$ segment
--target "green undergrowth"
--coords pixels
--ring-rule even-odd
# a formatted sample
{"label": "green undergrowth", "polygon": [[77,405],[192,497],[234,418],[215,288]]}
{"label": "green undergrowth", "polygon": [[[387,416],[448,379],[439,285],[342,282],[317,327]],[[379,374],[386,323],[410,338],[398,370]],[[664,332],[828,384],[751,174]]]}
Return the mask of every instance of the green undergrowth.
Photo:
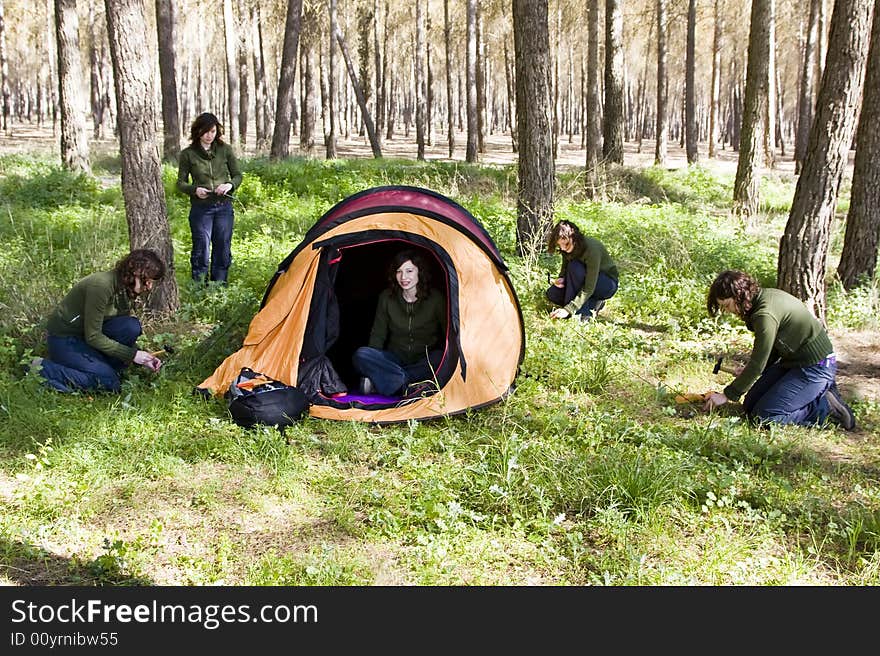
{"label": "green undergrowth", "polygon": [[[405,585],[874,585],[880,582],[880,462],[876,437],[880,408],[872,398],[852,400],[860,427],[856,433],[791,427],[751,428],[733,408],[709,415],[673,399],[680,392],[716,389],[730,379],[710,373],[715,357],[748,353],[751,336],[739,322],[706,316],[705,289],[719,270],[748,269],[765,285],[775,284],[777,240],[785,222],[794,182],[772,175],[762,183],[762,214],[747,226],[729,212],[733,181],[700,167],[608,170],[599,197],[587,199],[578,173],[560,175],[556,212],[607,244],[621,269],[621,288],[593,324],[549,321],[544,296],[548,274],[558,272],[558,256],[520,257],[516,245],[516,168],[404,161],[244,160],[245,181],[237,193],[233,267],[228,288],[196,288],[189,283],[187,199],[175,191],[175,169],[162,168],[182,306],[173,319],[146,323],[143,345],[176,347],[159,376],[131,370],[119,395],[59,395],[22,376],[22,366],[45,351],[43,320],[55,301],[81,276],[110,266],[127,251],[127,229],[117,171],[96,166],[95,176],[72,176],[49,160],[20,156],[0,158],[0,556],[9,582],[102,585]],[[324,212],[350,194],[378,185],[419,185],[447,195],[478,217],[502,252],[521,305],[528,340],[515,391],[494,406],[457,416],[388,426],[306,419],[281,434],[271,428],[241,429],[230,421],[223,400],[195,397],[191,390],[240,345],[274,270]],[[828,318],[832,329],[877,331],[878,281],[848,292],[829,279]],[[839,256],[842,225],[834,221],[831,258]]]}

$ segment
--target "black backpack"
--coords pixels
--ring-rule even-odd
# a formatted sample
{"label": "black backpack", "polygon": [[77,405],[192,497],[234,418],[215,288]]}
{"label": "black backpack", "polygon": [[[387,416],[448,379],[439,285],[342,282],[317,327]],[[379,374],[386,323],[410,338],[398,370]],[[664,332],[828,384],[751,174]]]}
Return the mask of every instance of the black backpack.
{"label": "black backpack", "polygon": [[238,376],[234,379],[225,395],[228,401],[228,408],[234,422],[242,427],[251,428],[257,424],[273,425],[280,430],[300,420],[309,407],[309,403],[304,393],[298,388],[272,379],[247,367],[243,367]]}

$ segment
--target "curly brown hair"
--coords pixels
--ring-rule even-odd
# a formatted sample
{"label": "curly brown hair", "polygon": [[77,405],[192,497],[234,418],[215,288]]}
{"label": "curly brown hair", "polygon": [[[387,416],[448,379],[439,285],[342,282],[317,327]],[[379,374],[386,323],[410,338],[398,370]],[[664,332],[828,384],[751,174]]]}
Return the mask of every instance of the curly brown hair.
{"label": "curly brown hair", "polygon": [[547,238],[547,253],[555,253],[558,247],[557,242],[559,238],[568,238],[572,240],[573,246],[573,252],[577,252],[583,248],[585,242],[584,237],[578,226],[571,222],[566,220],[559,220],[550,231]]}
{"label": "curly brown hair", "polygon": [[217,133],[213,143],[219,144],[223,143],[222,134],[223,136],[223,127],[218,118],[212,113],[206,112],[199,115],[193,122],[190,129],[191,145],[197,145],[201,137],[213,127],[217,126]]}
{"label": "curly brown hair", "polygon": [[147,280],[160,281],[166,274],[166,265],[155,251],[147,249],[135,249],[118,261],[114,269],[118,280],[131,296],[134,292],[134,283],[135,277],[140,277],[142,281]]}
{"label": "curly brown hair", "polygon": [[741,317],[747,316],[751,310],[754,298],[760,290],[760,286],[754,277],[741,271],[733,270],[726,270],[717,275],[710,287],[707,297],[707,309],[710,316],[717,316],[720,311],[719,301],[726,299],[733,299]]}

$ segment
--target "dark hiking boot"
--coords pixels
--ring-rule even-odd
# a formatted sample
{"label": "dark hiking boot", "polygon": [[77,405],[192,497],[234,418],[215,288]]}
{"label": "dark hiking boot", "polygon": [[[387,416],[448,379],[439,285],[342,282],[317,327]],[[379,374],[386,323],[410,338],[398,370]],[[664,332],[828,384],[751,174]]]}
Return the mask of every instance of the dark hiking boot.
{"label": "dark hiking boot", "polygon": [[835,382],[825,393],[825,397],[829,405],[830,409],[829,419],[845,430],[850,431],[855,429],[856,423],[853,411],[841,398]]}

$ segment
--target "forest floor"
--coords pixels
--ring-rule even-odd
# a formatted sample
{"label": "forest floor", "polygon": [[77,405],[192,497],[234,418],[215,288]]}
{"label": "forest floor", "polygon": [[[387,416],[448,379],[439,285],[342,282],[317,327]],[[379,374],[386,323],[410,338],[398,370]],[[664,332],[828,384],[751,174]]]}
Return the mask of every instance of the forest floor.
{"label": "forest floor", "polygon": [[[12,122],[10,134],[0,133],[0,154],[21,153],[46,153],[59,152],[60,126],[53,129],[51,124],[38,125]],[[512,151],[510,135],[506,132],[486,135],[484,152],[480,154],[479,163],[491,165],[507,165],[515,162],[518,156]],[[426,159],[430,161],[465,161],[466,133],[456,132],[453,158],[449,158],[446,134],[436,131],[430,145],[426,145]],[[396,132],[392,140],[383,139],[381,146],[383,155],[388,158],[415,159],[417,153],[414,130],[408,136],[402,131]],[[583,166],[585,153],[580,144],[580,135],[574,135],[570,144],[567,137],[561,139],[557,167],[563,171]],[[646,139],[641,143],[627,141],[624,145],[624,160],[626,165],[637,167],[651,166],[654,161],[654,141]],[[719,150],[715,159],[709,160],[704,143],[700,149],[700,164],[717,173],[736,173],[738,152],[728,148]],[[369,158],[373,155],[367,137],[354,135],[349,138],[340,137],[336,145],[339,158]],[[666,166],[672,170],[686,165],[685,151],[677,142],[669,141]],[[95,156],[115,154],[117,147],[116,139],[112,138],[90,139],[90,146]],[[775,169],[778,174],[793,173],[795,167],[789,153],[778,158]],[[249,132],[248,142],[243,152],[245,157],[258,156],[253,143],[253,133]],[[291,135],[290,156],[309,154],[299,149],[298,136]],[[311,155],[323,156],[323,148],[316,145]]]}
{"label": "forest floor", "polygon": [[[839,366],[838,383],[845,397],[880,401],[880,334],[874,331],[832,330],[831,334],[838,356]],[[53,153],[59,150],[60,127],[54,133],[50,124],[40,126],[24,123],[12,123],[10,135],[0,133],[0,155],[14,153]],[[495,133],[485,137],[485,150],[480,157],[480,163],[486,165],[508,165],[516,162],[516,154],[512,152],[509,133]],[[435,133],[432,145],[426,146],[426,159],[430,161],[465,161],[466,134],[459,132],[456,136],[456,145],[453,158],[449,158],[445,134]],[[738,153],[730,148],[721,149],[713,159],[708,158],[704,145],[700,145],[700,164],[715,173],[735,175]],[[382,141],[383,155],[388,158],[414,159],[416,155],[414,130],[407,137],[403,131],[398,131],[393,139]],[[642,143],[625,142],[624,164],[637,168],[651,166],[654,161],[654,141],[645,139]],[[561,170],[571,170],[583,165],[584,151],[580,146],[580,137],[576,134],[570,144],[566,137],[561,140],[557,167]],[[368,138],[353,135],[350,139],[339,138],[337,151],[340,158],[371,158],[372,154]],[[105,138],[89,142],[94,157],[116,155],[117,140]],[[666,168],[674,169],[686,166],[687,162],[684,149],[670,140]],[[794,176],[794,164],[789,147],[785,156],[779,156],[772,171],[780,177]],[[298,138],[294,135],[291,140],[291,156],[306,155],[298,146]],[[258,155],[251,140],[244,150],[244,156],[251,157]],[[852,151],[849,166],[845,176],[852,177]],[[319,156],[322,151],[316,147],[312,156]]]}

